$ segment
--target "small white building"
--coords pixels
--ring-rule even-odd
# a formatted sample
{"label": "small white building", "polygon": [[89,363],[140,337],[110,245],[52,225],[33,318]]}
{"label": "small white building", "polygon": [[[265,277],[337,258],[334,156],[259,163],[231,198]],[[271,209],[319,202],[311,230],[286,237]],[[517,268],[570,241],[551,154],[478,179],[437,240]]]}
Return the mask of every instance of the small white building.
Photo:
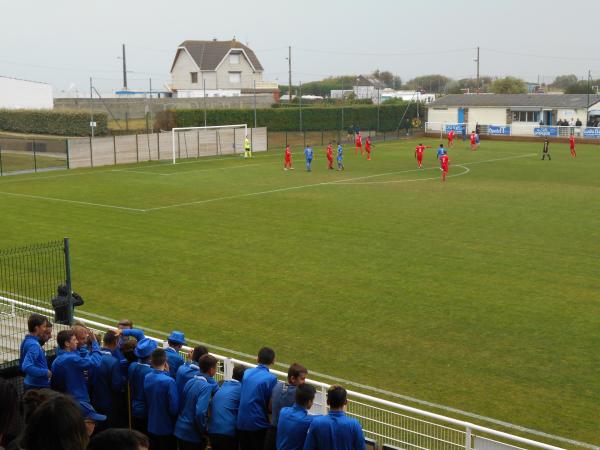
{"label": "small white building", "polygon": [[387,88],[381,91],[381,101],[392,99],[400,99],[404,101],[417,101],[423,103],[430,103],[434,101],[436,97],[435,94],[425,94],[418,91],[392,90],[394,89]]}
{"label": "small white building", "polygon": [[0,76],[0,109],[53,109],[53,93],[52,86],[46,83],[31,81],[8,77]]}
{"label": "small white building", "polygon": [[584,94],[453,94],[442,97],[427,106],[428,114],[427,121],[432,124],[456,124],[467,123],[473,126],[474,124],[503,126],[507,125],[524,126],[544,125],[548,126],[557,125],[558,121],[581,121],[585,127],[589,111],[600,109],[600,95],[590,95],[588,105],[588,96]]}
{"label": "small white building", "polygon": [[255,87],[258,93],[274,92],[278,85],[271,83],[263,83],[263,67],[253,51],[245,45],[233,39],[229,41],[199,41],[189,40],[185,41],[178,46],[171,68],[171,90],[180,98],[205,97],[237,96],[254,92]]}

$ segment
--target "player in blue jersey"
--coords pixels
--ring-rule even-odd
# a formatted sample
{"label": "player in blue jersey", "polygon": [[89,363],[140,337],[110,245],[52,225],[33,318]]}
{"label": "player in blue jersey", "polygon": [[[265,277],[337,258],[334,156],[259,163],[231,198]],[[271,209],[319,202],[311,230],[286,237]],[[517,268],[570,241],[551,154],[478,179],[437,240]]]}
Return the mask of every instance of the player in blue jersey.
{"label": "player in blue jersey", "polygon": [[440,163],[440,170],[442,170],[441,163],[441,159],[445,152],[444,145],[442,144],[441,143],[437,150],[437,154],[436,156],[438,160]]}
{"label": "player in blue jersey", "polygon": [[343,149],[342,145],[338,142],[337,153],[337,159],[338,171],[343,170],[344,170],[343,159]]}
{"label": "player in blue jersey", "polygon": [[306,169],[309,173],[311,170],[311,166],[314,154],[311,145],[309,145],[305,148],[304,152],[306,160]]}

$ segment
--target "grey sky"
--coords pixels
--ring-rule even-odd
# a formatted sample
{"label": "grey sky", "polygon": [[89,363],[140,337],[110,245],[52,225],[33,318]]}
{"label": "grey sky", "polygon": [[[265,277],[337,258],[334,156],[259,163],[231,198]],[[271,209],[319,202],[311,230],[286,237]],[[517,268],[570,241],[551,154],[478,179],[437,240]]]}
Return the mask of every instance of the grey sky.
{"label": "grey sky", "polygon": [[548,82],[557,74],[574,73],[583,78],[591,68],[593,76],[600,77],[598,22],[600,3],[526,0],[479,1],[471,0],[421,0],[414,1],[374,0],[370,2],[347,0],[262,1],[104,0],[4,1],[2,7],[2,41],[0,45],[0,74],[51,83],[56,94],[72,85],[87,92],[90,75],[101,92],[109,92],[122,86],[120,53],[122,43],[126,43],[130,88],[146,88],[152,76],[154,89],[168,81],[170,65],[177,45],[185,39],[229,39],[235,36],[255,50],[264,67],[266,80],[287,83],[287,46],[292,45],[293,82],[315,80],[330,75],[366,73],[378,68],[396,73],[405,80],[421,74],[440,73],[456,78],[475,76],[474,47],[481,46],[481,74],[500,75],[512,74],[534,82],[540,74]]}

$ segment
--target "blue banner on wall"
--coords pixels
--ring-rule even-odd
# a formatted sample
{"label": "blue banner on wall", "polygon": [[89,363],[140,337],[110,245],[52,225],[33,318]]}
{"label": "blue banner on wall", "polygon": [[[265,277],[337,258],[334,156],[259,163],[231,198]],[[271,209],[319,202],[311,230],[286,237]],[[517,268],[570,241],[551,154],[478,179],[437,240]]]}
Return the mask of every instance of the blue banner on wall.
{"label": "blue banner on wall", "polygon": [[537,127],[535,128],[534,129],[534,136],[551,137],[558,137],[558,128],[556,127]]}
{"label": "blue banner on wall", "polygon": [[583,132],[583,136],[587,138],[600,138],[600,128],[585,128]]}
{"label": "blue banner on wall", "polygon": [[510,126],[505,126],[489,125],[488,128],[488,134],[491,135],[510,135],[511,133],[510,134],[511,129]]}
{"label": "blue banner on wall", "polygon": [[453,130],[458,134],[462,133],[462,129],[467,125],[461,124],[446,124],[445,127],[445,133],[447,133],[451,130]]}

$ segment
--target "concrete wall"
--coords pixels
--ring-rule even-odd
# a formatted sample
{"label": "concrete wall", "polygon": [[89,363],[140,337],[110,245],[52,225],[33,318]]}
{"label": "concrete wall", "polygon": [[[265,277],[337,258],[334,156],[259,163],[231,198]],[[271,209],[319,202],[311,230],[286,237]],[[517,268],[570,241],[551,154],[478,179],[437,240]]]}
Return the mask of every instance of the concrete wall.
{"label": "concrete wall", "polygon": [[[146,106],[152,114],[169,109],[204,109],[204,98],[176,98],[142,99],[113,98],[104,100],[96,99],[92,100],[93,110],[97,112],[104,112],[108,114],[107,107],[117,119],[134,118],[145,118]],[[206,97],[206,109],[249,108],[254,108],[254,101],[253,94],[233,97]],[[58,98],[54,100],[54,110],[90,110],[90,99]],[[269,108],[275,101],[273,94],[256,94],[257,108]]]}
{"label": "concrete wall", "polygon": [[[168,161],[172,159],[173,153],[173,141],[171,132],[94,138],[77,138],[68,140],[69,168],[80,168],[163,160]],[[191,130],[176,134],[175,149],[177,158],[182,159],[229,154],[243,153],[244,137],[242,129],[226,129],[218,131],[214,130]],[[267,151],[267,128],[248,129],[248,136],[252,138],[253,151]]]}
{"label": "concrete wall", "polygon": [[52,109],[53,105],[53,99],[52,86],[48,84],[0,76],[0,109]]}
{"label": "concrete wall", "polygon": [[468,121],[471,127],[474,128],[474,124],[478,124],[505,125],[507,121],[506,111],[506,107],[498,108],[478,108],[470,107]]}
{"label": "concrete wall", "polygon": [[437,123],[458,123],[458,108],[453,107],[455,108],[441,109],[428,108],[428,114],[427,121]]}

